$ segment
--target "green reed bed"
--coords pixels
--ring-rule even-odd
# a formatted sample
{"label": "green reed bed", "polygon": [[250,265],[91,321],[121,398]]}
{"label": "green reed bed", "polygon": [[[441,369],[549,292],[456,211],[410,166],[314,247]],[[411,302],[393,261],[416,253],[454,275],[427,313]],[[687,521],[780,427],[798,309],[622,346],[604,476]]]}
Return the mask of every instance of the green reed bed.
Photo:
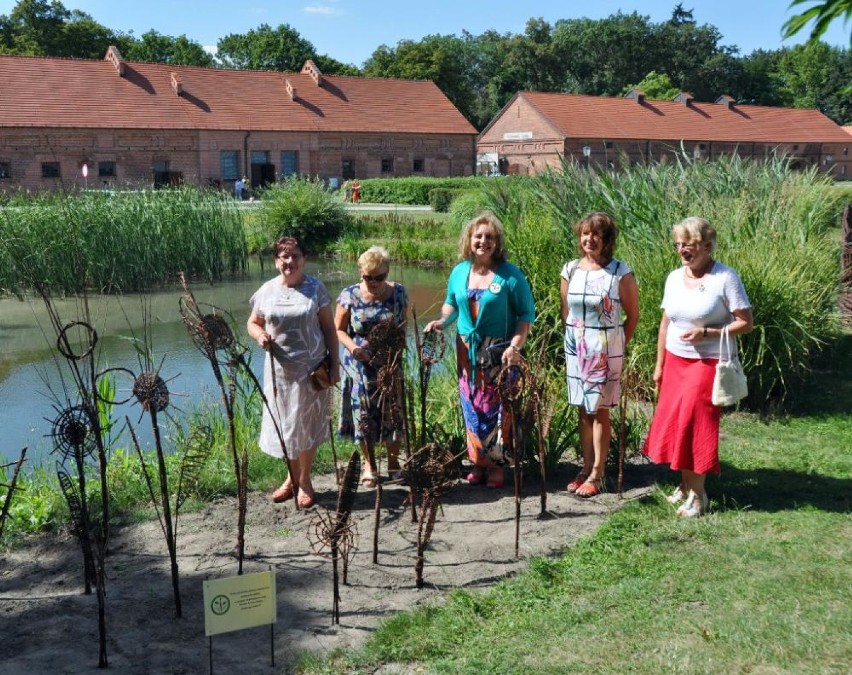
{"label": "green reed bed", "polygon": [[380,215],[368,214],[359,214],[334,244],[332,249],[335,254],[345,259],[356,259],[368,246],[378,245],[386,247],[392,259],[399,262],[438,265],[451,265],[456,259],[458,231],[443,214],[384,213]]}
{"label": "green reed bed", "polygon": [[215,280],[227,273],[245,271],[247,264],[247,251],[241,216],[231,200],[218,193],[188,188],[120,193],[94,193],[75,196],[57,195],[41,196],[0,209],[0,287],[8,292],[32,288],[39,282],[55,293],[141,291],[175,279],[180,270],[192,278]]}
{"label": "green reed bed", "polygon": [[550,332],[553,344],[558,345],[559,269],[577,253],[573,224],[589,211],[603,210],[612,214],[621,228],[616,254],[634,269],[640,288],[640,320],[630,353],[639,391],[650,397],[661,301],[666,275],[680,264],[669,235],[672,226],[690,214],[705,217],[717,227],[719,244],[715,258],[740,272],[754,307],[756,331],[741,341],[743,360],[749,375],[750,395],[746,404],[758,410],[783,400],[807,377],[813,353],[837,339],[839,324],[836,303],[839,278],[838,242],[826,236],[838,224],[844,206],[843,191],[835,189],[828,179],[813,172],[794,172],[783,158],[765,163],[744,162],[735,157],[710,162],[684,162],[633,168],[619,173],[595,173],[566,163],[563,172],[488,184],[479,197],[481,206],[493,210],[506,224],[512,258],[530,277],[540,316],[535,332]]}

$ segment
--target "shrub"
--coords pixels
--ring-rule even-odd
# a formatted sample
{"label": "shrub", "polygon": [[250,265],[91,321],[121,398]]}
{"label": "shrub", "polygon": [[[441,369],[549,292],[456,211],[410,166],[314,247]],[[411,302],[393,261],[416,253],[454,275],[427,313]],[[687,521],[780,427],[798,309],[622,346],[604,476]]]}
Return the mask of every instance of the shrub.
{"label": "shrub", "polygon": [[340,237],[350,222],[350,217],[335,193],[328,191],[321,180],[297,177],[287,179],[268,188],[262,194],[263,226],[265,248],[271,250],[279,237],[286,234],[300,237],[311,251],[316,252],[325,250]]}
{"label": "shrub", "polygon": [[429,203],[434,211],[444,213],[448,211],[453,201],[461,195],[465,194],[469,190],[461,189],[437,188],[429,191]]}
{"label": "shrub", "polygon": [[430,204],[430,191],[435,189],[458,190],[476,189],[487,183],[503,179],[470,176],[466,177],[443,178],[421,177],[379,178],[361,180],[361,201],[375,203],[418,205]]}

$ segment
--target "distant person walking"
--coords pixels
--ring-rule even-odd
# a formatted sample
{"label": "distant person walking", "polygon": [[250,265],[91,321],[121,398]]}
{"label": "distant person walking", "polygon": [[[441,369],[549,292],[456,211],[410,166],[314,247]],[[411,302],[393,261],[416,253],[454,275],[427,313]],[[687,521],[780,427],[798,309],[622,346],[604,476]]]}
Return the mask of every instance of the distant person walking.
{"label": "distant person walking", "polygon": [[239,200],[243,199],[243,195],[245,184],[242,178],[238,178],[234,185],[234,197]]}
{"label": "distant person walking", "polygon": [[358,203],[360,196],[360,184],[357,178],[353,180],[351,187],[352,191],[351,199],[353,203]]}
{"label": "distant person walking", "polygon": [[345,198],[345,202],[347,203],[351,202],[352,198],[352,183],[350,180],[346,180],[343,184],[342,188],[344,192]]}

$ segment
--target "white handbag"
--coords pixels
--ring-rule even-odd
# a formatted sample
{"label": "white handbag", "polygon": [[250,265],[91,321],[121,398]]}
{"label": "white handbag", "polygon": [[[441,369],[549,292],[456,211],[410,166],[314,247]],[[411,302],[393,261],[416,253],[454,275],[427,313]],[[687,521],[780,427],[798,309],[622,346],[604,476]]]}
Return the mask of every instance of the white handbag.
{"label": "white handbag", "polygon": [[748,394],[747,379],[737,355],[732,353],[731,338],[728,334],[728,329],[726,325],[722,330],[720,337],[719,357],[714,378],[711,399],[713,404],[720,407],[733,405]]}

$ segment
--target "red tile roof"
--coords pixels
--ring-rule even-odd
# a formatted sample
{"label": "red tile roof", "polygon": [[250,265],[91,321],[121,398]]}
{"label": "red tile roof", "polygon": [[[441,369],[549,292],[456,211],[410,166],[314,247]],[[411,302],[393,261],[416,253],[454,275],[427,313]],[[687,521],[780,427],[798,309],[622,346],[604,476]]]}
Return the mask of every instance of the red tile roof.
{"label": "red tile roof", "polygon": [[743,105],[735,104],[730,108],[722,104],[691,102],[689,106],[675,101],[644,100],[641,104],[634,99],[552,93],[522,92],[517,95],[523,97],[567,137],[585,138],[655,140],[687,140],[720,142],[805,143],[849,142],[849,136],[841,127],[817,110]]}
{"label": "red tile roof", "polygon": [[[280,130],[343,132],[473,134],[477,132],[432,81],[323,76],[320,88],[309,74],[219,69],[126,62],[123,78],[109,61],[7,56],[0,55],[0,127],[128,128],[151,129]],[[172,85],[172,73],[183,89],[179,97]],[[297,91],[293,101],[287,92],[287,79]]]}

